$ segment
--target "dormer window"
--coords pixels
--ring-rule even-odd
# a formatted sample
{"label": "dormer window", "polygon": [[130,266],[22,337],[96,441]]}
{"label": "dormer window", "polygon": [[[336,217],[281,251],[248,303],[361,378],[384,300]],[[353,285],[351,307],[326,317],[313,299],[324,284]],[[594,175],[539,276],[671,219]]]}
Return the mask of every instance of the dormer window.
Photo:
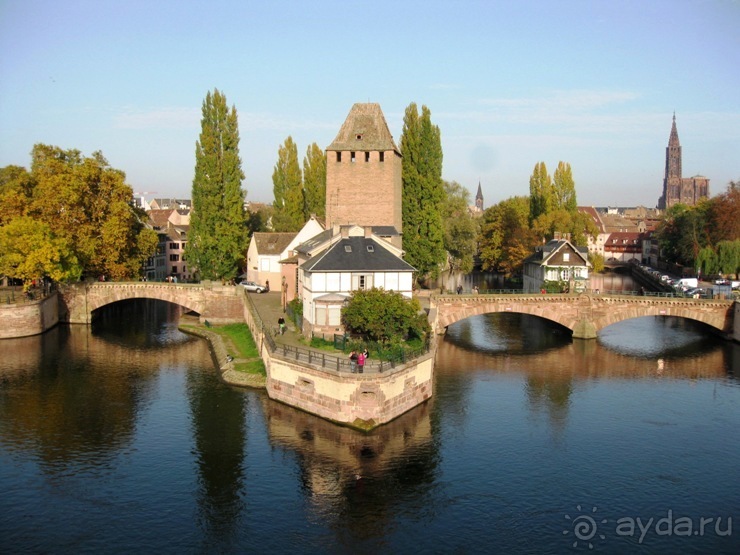
{"label": "dormer window", "polygon": [[350,253],[352,252],[352,248],[351,245],[345,245],[344,248],[345,252]]}
{"label": "dormer window", "polygon": [[374,252],[374,245],[367,245],[367,252],[371,252],[370,253]]}

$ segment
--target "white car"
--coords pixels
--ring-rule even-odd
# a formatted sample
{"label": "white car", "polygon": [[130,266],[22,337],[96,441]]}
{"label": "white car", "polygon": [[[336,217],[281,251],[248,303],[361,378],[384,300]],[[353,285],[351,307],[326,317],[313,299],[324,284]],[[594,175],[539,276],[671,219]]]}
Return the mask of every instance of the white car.
{"label": "white car", "polygon": [[249,281],[244,281],[239,284],[244,287],[247,291],[252,292],[261,293],[265,291],[266,287],[255,282]]}

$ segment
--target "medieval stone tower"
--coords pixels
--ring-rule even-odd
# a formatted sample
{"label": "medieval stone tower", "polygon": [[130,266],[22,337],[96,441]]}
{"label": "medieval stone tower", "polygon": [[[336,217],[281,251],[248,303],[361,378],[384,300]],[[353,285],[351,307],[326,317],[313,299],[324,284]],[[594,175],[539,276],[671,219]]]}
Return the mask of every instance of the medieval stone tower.
{"label": "medieval stone tower", "polygon": [[663,183],[663,193],[658,202],[658,209],[667,209],[675,204],[680,203],[692,206],[697,204],[703,198],[707,198],[709,194],[709,179],[699,175],[689,178],[682,178],[682,149],[679,141],[676,124],[676,118],[674,112],[672,127],[666,152],[665,176]]}
{"label": "medieval stone tower", "polygon": [[[327,164],[326,177],[326,220],[327,228],[337,225],[355,224],[377,228],[384,228],[384,234],[399,236],[402,231],[402,195],[401,154],[393,139],[379,104],[375,103],[356,103],[351,109],[336,138],[326,149]],[[396,229],[390,233],[390,228]]]}

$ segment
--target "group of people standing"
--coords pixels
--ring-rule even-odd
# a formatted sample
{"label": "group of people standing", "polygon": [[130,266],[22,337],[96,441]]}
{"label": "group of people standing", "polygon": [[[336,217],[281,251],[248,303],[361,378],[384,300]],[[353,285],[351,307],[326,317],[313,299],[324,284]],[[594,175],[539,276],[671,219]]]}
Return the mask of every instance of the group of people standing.
{"label": "group of people standing", "polygon": [[369,356],[367,349],[362,350],[364,351],[359,352],[352,350],[349,357],[350,361],[351,373],[363,373],[365,364]]}

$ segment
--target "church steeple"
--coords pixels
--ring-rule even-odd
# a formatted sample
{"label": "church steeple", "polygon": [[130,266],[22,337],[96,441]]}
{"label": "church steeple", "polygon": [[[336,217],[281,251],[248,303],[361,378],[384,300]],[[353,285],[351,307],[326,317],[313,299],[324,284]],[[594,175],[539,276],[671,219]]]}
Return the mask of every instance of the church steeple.
{"label": "church steeple", "polygon": [[676,117],[674,111],[671,131],[668,146],[666,149],[666,160],[665,179],[667,180],[673,178],[681,179],[682,175],[681,162],[681,148],[678,135],[676,123]]}
{"label": "church steeple", "polygon": [[477,193],[475,199],[475,205],[477,209],[482,211],[483,209],[483,197],[481,185],[480,181],[479,181]]}

